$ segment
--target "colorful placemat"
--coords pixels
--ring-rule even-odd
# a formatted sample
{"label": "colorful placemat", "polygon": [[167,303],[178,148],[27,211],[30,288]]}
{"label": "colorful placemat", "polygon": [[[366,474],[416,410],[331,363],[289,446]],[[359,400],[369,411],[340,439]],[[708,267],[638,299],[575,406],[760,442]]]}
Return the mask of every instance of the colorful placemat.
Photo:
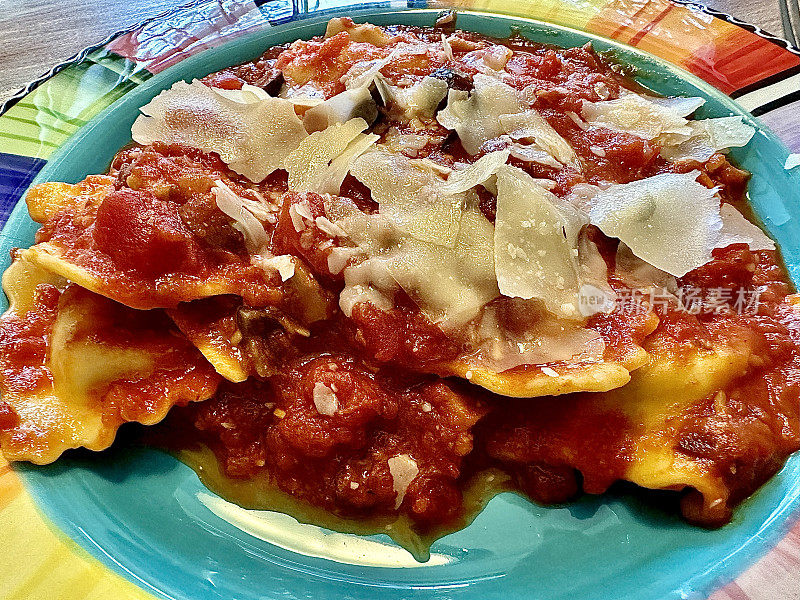
{"label": "colorful placemat", "polygon": [[[339,0],[318,0],[312,7],[305,1],[274,0],[269,1],[197,0],[109,38],[57,66],[0,106],[0,222],[1,226],[49,157],[95,115],[151,76],[192,55],[259,28],[268,27],[350,4]],[[570,27],[617,40],[659,56],[695,74],[731,96],[774,130],[792,151],[800,151],[800,52],[783,40],[723,14],[691,2],[663,0],[516,0],[513,4],[503,0],[469,0],[414,2],[377,2],[369,5],[392,7],[452,7],[523,16]],[[4,551],[0,553],[0,597],[9,600],[52,599],[145,599],[154,597],[142,587],[107,568],[47,522],[12,467],[0,457],[0,529]],[[712,595],[712,600],[797,600],[800,596],[800,520],[766,556]],[[26,242],[13,231],[0,233],[8,242]]]}

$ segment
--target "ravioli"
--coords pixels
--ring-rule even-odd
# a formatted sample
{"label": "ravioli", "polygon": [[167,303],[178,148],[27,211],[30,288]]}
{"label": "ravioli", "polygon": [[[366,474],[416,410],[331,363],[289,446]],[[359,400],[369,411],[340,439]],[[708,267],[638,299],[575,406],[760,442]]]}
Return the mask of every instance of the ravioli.
{"label": "ravioli", "polygon": [[163,419],[171,407],[209,398],[215,391],[219,377],[193,346],[177,332],[162,311],[135,311],[69,283],[59,276],[42,270],[19,255],[3,275],[3,284],[10,301],[10,308],[0,319],[0,403],[12,417],[0,431],[0,448],[7,459],[13,461],[25,460],[39,464],[53,462],[66,450],[81,447],[101,451],[110,446],[121,424],[132,421],[152,425]]}
{"label": "ravioli", "polygon": [[237,297],[227,296],[215,296],[210,298],[182,304],[175,308],[167,311],[179,329],[199,350],[222,377],[233,382],[244,382],[253,372],[246,354],[237,344],[241,339],[241,333],[236,323],[236,310],[241,302]]}
{"label": "ravioli", "polygon": [[739,116],[692,120],[703,99],[650,97],[591,47],[559,49],[515,37],[503,42],[456,30],[449,14],[433,28],[383,28],[334,19],[323,37],[271,49],[262,58],[188,84],[180,82],[148,104],[132,129],[134,144],[119,151],[106,175],[92,175],[79,184],[51,183],[33,187],[27,198],[31,216],[42,224],[33,247],[19,251],[6,276],[12,309],[0,319],[0,445],[12,460],[51,461],[69,447],[105,448],[122,422],[154,423],[175,407],[152,438],[202,448],[196,467],[219,491],[244,504],[281,510],[303,503],[299,515],[361,532],[403,523],[403,541],[421,558],[424,543],[466,524],[494,491],[512,489],[544,502],[564,502],[581,492],[602,493],[618,480],[670,494],[689,521],[716,527],[800,446],[800,315],[774,242],[746,215],[747,175],[725,157],[728,148],[747,146],[755,129]]}
{"label": "ravioli", "polygon": [[[648,363],[631,374],[631,381],[623,387],[603,393],[565,395],[561,404],[548,406],[515,404],[496,412],[487,426],[486,444],[489,454],[506,463],[519,474],[533,464],[547,472],[573,468],[581,473],[585,492],[601,493],[619,479],[650,489],[682,492],[681,508],[685,518],[709,527],[728,522],[734,506],[762,483],[800,443],[800,407],[797,384],[792,381],[798,367],[798,356],[769,347],[769,330],[787,332],[795,340],[800,316],[790,296],[782,311],[766,320],[764,329],[754,329],[725,315],[705,324],[674,315],[643,343],[649,355]],[[541,481],[528,483],[528,492],[535,498],[548,487]]]}
{"label": "ravioli", "polygon": [[[169,200],[162,200],[150,190],[115,189],[106,178],[91,176],[76,186],[58,183],[45,183],[34,187],[27,196],[32,216],[42,219],[44,225],[37,234],[37,244],[22,251],[26,260],[64,277],[87,289],[134,308],[143,309],[171,307],[183,301],[223,294],[237,294],[247,297],[254,304],[269,304],[281,299],[279,274],[273,269],[263,269],[253,264],[244,250],[238,252],[204,243],[187,225],[180,213],[183,206]],[[232,235],[241,235],[228,223]],[[209,184],[208,196],[213,197]]]}

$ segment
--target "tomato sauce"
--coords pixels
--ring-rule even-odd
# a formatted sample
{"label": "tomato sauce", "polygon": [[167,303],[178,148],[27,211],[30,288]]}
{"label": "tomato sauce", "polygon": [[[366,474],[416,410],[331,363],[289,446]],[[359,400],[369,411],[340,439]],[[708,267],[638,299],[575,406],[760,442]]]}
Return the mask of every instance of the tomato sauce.
{"label": "tomato sauce", "polygon": [[[366,519],[400,514],[421,531],[462,525],[469,516],[468,490],[479,473],[499,473],[502,485],[542,502],[563,502],[582,492],[601,493],[626,474],[641,425],[617,408],[597,401],[602,395],[582,393],[551,398],[513,399],[496,396],[462,381],[436,377],[440,367],[465,351],[422,315],[412,301],[401,294],[394,309],[381,312],[365,302],[354,306],[351,319],[338,314],[309,324],[307,333],[281,331],[274,315],[258,313],[261,349],[273,359],[270,377],[224,384],[212,400],[176,410],[153,434],[156,443],[175,449],[208,447],[218,462],[221,481],[268,483],[304,503],[347,518]],[[121,150],[111,167],[119,188],[88,218],[69,209],[37,235],[37,241],[60,242],[109,285],[119,300],[139,308],[156,287],[174,306],[186,281],[216,276],[241,283],[234,293],[244,301],[225,299],[227,327],[246,310],[288,302],[282,283],[245,263],[243,237],[216,208],[210,190],[217,178],[248,199],[266,198],[276,204],[275,221],[265,225],[273,255],[291,254],[332,298],[344,287],[343,275],[331,272],[329,258],[337,243],[312,224],[326,213],[322,196],[288,192],[285,172],[278,171],[256,187],[229,170],[216,155],[178,146],[156,145]],[[506,69],[510,86],[536,91],[537,106],[549,124],[571,144],[586,166],[582,171],[511,160],[534,177],[555,180],[554,194],[566,196],[577,183],[628,182],[664,172],[700,170],[703,185],[720,187],[723,199],[743,209],[747,175],[718,153],[705,162],[666,162],[656,144],[632,135],[601,128],[583,129],[570,113],[580,113],[581,102],[617,99],[623,87],[636,88],[621,69],[598,56],[590,47],[560,49],[515,38],[502,42],[463,32],[450,39],[451,60],[441,58],[441,31],[396,27],[369,34],[381,44],[365,42],[352,31],[271,49],[257,60],[207,76],[204,83],[227,90],[253,85],[285,94],[327,98],[346,89],[342,79],[354,63],[376,61],[400,50],[381,72],[392,81],[414,82],[428,75],[442,76],[453,89],[469,89],[473,75],[495,64]],[[680,452],[710,464],[732,491],[732,502],[711,515],[686,491],[683,514],[701,524],[718,525],[730,516],[730,506],[748,494],[798,448],[798,350],[800,319],[785,300],[791,289],[777,254],[736,245],[714,251],[713,261],[677,280],[681,288],[759,291],[761,303],[753,313],[738,314],[730,301],[712,313],[694,314],[673,308],[594,315],[587,324],[603,336],[606,360],[622,360],[654,338],[678,355],[723,338],[733,326],[749,331],[756,340],[758,365],[726,389],[724,401],[713,395],[695,404],[668,426]],[[402,152],[448,164],[473,161],[497,147],[483,147],[477,156],[468,156],[457,137],[431,119],[402,124],[383,109],[374,129],[388,145],[394,135],[426,135],[426,144]],[[340,189],[341,198],[367,214],[378,209],[367,188],[349,175]],[[417,473],[401,494],[387,461],[398,456],[412,457]],[[617,243],[595,232],[594,237],[612,273]],[[480,209],[493,222],[497,205],[487,192],[480,197]],[[297,212],[301,204],[311,215],[298,226]],[[631,290],[613,277],[610,283],[619,294]],[[0,426],[11,419],[0,404]],[[182,274],[179,282],[164,280],[172,272]],[[33,342],[23,353],[43,351]],[[325,409],[335,396],[336,412]]]}
{"label": "tomato sauce", "polygon": [[[322,323],[286,357],[281,374],[263,382],[227,385],[213,400],[175,413],[172,421],[190,440],[208,445],[219,459],[225,476],[234,479],[269,481],[305,503],[347,517],[365,518],[394,513],[395,492],[386,459],[403,452],[415,457],[421,474],[406,492],[400,509],[422,532],[434,524],[463,523],[465,509],[462,498],[474,474],[493,468],[507,475],[506,485],[542,502],[563,502],[583,491],[598,494],[626,475],[638,427],[621,411],[599,405],[594,394],[519,400],[497,397],[471,386],[418,374],[455,357],[463,350],[424,318],[412,302],[389,311],[380,311],[368,304],[356,305],[351,318]],[[755,489],[798,444],[797,392],[788,378],[796,367],[798,318],[783,303],[790,289],[776,255],[736,245],[714,251],[714,260],[677,281],[683,287],[761,290],[762,303],[755,315],[735,315],[730,306],[718,313],[697,315],[665,308],[652,312],[597,314],[587,323],[604,337],[606,360],[621,359],[653,335],[679,353],[713,340],[734,322],[763,336],[763,361],[758,379],[744,378],[729,390],[728,403],[750,399],[731,414],[758,415],[764,424],[755,428],[710,412],[711,397],[692,407],[673,431],[680,452],[714,462],[714,469],[732,473],[727,477],[734,503]],[[700,170],[707,187],[720,186],[722,198],[742,208],[747,175],[718,154],[705,163],[671,163],[662,158],[656,145],[638,137],[601,128],[584,131],[568,113],[580,111],[580,100],[613,100],[630,81],[587,47],[563,50],[512,38],[505,45],[467,33],[453,43],[454,59],[446,67],[466,79],[478,72],[477,61],[508,46],[514,52],[506,67],[517,90],[534,85],[544,118],[573,146],[585,166],[582,172],[511,160],[533,176],[554,179],[556,194],[565,195],[578,183],[628,182],[668,171]],[[353,62],[385,58],[397,43],[441,42],[437,34],[409,28],[393,28],[382,47],[352,41],[345,32],[328,39],[296,43],[235,71],[240,80],[256,85],[267,65],[282,72],[287,90],[329,97],[344,89],[341,79]],[[272,238],[273,252],[297,255],[332,293],[342,290],[342,276],[330,274],[327,258],[335,244],[313,227],[298,232],[290,217],[291,205],[303,202],[314,219],[325,215],[323,199],[316,194],[285,195]],[[441,163],[468,162],[496,148],[485,148],[475,157],[467,156],[457,138],[426,122],[411,128],[384,115],[375,128],[390,143],[389,130],[401,134],[424,131],[429,141],[414,156],[435,156]],[[416,80],[446,66],[429,51],[419,51],[387,66],[385,76]],[[325,417],[313,406],[313,388],[318,382],[340,389],[342,413]],[[366,188],[348,175],[340,194],[368,214],[377,208]],[[683,506],[686,516],[702,524],[717,525],[727,517],[705,513],[688,492]],[[616,242],[594,232],[603,257],[613,271]],[[229,88],[233,70],[207,77],[206,84]],[[484,193],[480,208],[493,221],[494,198]],[[617,293],[625,293],[625,283],[611,279]]]}
{"label": "tomato sauce", "polygon": [[[23,317],[9,312],[0,322],[0,365],[4,394],[25,391],[34,393],[50,385],[53,381],[50,373],[43,367],[48,353],[50,333],[57,314],[58,303],[61,293],[54,285],[42,284],[35,289],[33,306]],[[0,401],[0,420],[6,423],[6,428],[10,428],[17,419],[12,407]]]}

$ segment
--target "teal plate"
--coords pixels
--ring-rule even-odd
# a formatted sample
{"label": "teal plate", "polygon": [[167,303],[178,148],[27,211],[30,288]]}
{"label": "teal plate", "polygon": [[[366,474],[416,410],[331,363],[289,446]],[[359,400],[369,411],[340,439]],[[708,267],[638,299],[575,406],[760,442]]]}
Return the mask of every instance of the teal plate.
{"label": "teal plate", "polygon": [[[27,487],[49,520],[98,559],[157,596],[178,599],[309,599],[436,598],[482,600],[493,598],[673,599],[704,598],[769,549],[786,530],[788,515],[800,505],[800,456],[792,457],[785,467],[737,511],[733,523],[713,532],[696,528],[630,494],[588,496],[569,506],[541,507],[509,493],[494,498],[471,526],[434,543],[431,563],[415,564],[385,536],[358,538],[308,527],[298,530],[281,521],[270,530],[240,514],[205,490],[191,469],[155,449],[117,448],[102,454],[70,453],[53,466],[19,468]],[[752,206],[780,245],[793,280],[800,281],[800,229],[796,217],[800,188],[797,175],[783,169],[788,151],[770,132],[719,91],[677,67],[642,52],[589,34],[526,19],[467,12],[458,15],[460,28],[505,38],[515,29],[532,40],[563,46],[580,46],[588,41],[636,68],[636,80],[661,94],[702,96],[707,100],[699,117],[742,115],[760,130],[747,147],[731,152],[736,162],[753,173],[749,189]],[[104,172],[117,149],[130,141],[130,128],[141,106],[177,80],[199,77],[227,66],[253,59],[269,46],[322,34],[325,20],[316,18],[263,30],[184,60],[132,90],[79,131],[45,166],[36,181],[77,181],[91,173]],[[429,10],[396,11],[375,9],[350,13],[358,19],[384,24],[432,25],[436,12]],[[3,253],[21,240],[32,243],[35,227],[22,204],[17,206],[2,234]]]}

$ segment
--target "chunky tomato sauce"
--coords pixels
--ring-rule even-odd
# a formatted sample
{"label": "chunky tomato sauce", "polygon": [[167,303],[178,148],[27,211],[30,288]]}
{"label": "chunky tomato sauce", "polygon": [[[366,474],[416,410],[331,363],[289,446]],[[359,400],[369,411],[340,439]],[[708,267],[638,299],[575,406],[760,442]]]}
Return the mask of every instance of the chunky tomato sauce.
{"label": "chunky tomato sauce", "polygon": [[[200,440],[215,451],[228,477],[246,479],[264,471],[284,491],[341,515],[360,518],[394,512],[396,497],[386,459],[399,453],[413,455],[421,472],[406,492],[400,509],[422,528],[463,519],[462,493],[476,472],[497,467],[510,475],[509,486],[540,502],[563,502],[582,491],[599,494],[625,475],[639,426],[622,411],[597,401],[596,394],[518,400],[496,397],[471,386],[414,375],[458,355],[463,350],[427,321],[410,301],[386,313],[366,304],[356,305],[351,319],[338,322],[334,341],[327,321],[313,330],[311,339],[291,341],[281,373],[264,382],[229,385],[214,399],[173,415],[191,440]],[[726,417],[708,408],[721,400],[715,395],[695,405],[669,426],[681,452],[707,460],[711,471],[724,473],[733,500],[715,513],[703,509],[690,492],[683,503],[686,517],[713,526],[730,517],[730,507],[768,477],[798,445],[798,404],[795,380],[798,318],[783,300],[791,290],[774,252],[752,252],[741,244],[715,251],[714,260],[678,281],[683,287],[761,290],[758,315],[736,315],[730,306],[710,315],[694,315],[669,309],[658,310],[658,330],[652,312],[597,314],[587,324],[603,335],[607,357],[624,356],[653,334],[677,354],[695,352],[698,344],[710,344],[735,322],[758,337],[760,362],[725,391]],[[629,81],[588,48],[557,49],[513,39],[504,45],[472,35],[462,35],[453,46],[454,59],[445,66],[432,52],[392,64],[384,74],[415,80],[445,68],[452,81],[468,86],[477,58],[509,46],[515,52],[506,67],[517,90],[535,86],[544,118],[573,146],[586,167],[580,172],[511,159],[513,164],[535,176],[556,181],[555,194],[565,194],[578,183],[628,182],[668,171],[700,170],[707,187],[720,186],[723,199],[742,208],[747,175],[718,154],[706,162],[671,163],[660,157],[658,146],[639,137],[600,128],[583,131],[568,112],[580,111],[580,100],[612,100]],[[230,88],[246,83],[256,85],[281,73],[288,88],[327,97],[344,90],[340,80],[354,60],[384,57],[395,40],[416,36],[438,42],[438,34],[398,27],[386,34],[387,47],[349,41],[347,33],[271,51],[254,63],[207,77],[207,84]],[[319,280],[335,293],[344,283],[327,269],[331,245],[324,233],[312,227],[298,233],[288,214],[293,203],[306,202],[314,218],[325,215],[322,198],[314,194],[286,195],[272,237],[273,251],[301,257]],[[486,147],[477,157],[468,157],[457,139],[434,121],[415,125],[414,133],[425,132],[428,141],[412,155],[453,162],[473,160],[496,147]],[[320,415],[313,402],[313,387],[319,382],[337,387],[343,408],[333,416]],[[341,194],[367,213],[377,210],[367,188],[348,175]],[[410,129],[387,116],[374,128],[387,140]],[[617,243],[597,232],[594,239],[612,272]],[[491,221],[494,216],[494,198],[486,193],[480,207]],[[611,280],[618,292],[626,290],[624,282]]]}
{"label": "chunky tomato sauce", "polygon": [[[564,502],[581,492],[600,493],[625,476],[644,425],[601,394],[585,393],[530,399],[501,398],[460,380],[435,377],[466,350],[425,317],[411,299],[400,292],[394,308],[384,312],[367,303],[356,304],[349,319],[333,308],[323,317],[308,318],[300,307],[309,297],[249,263],[242,233],[216,207],[210,189],[218,179],[249,200],[265,199],[279,206],[274,222],[265,223],[273,255],[290,254],[315,283],[314,293],[327,308],[344,286],[343,274],[329,267],[336,241],[312,224],[327,214],[320,194],[287,192],[286,172],[278,171],[257,186],[232,172],[217,156],[180,146],[159,144],[122,150],[111,165],[117,189],[90,212],[69,208],[43,227],[36,240],[61,244],[72,258],[105,282],[102,293],[141,309],[155,295],[170,306],[191,298],[186,284],[216,278],[232,283],[226,297],[193,303],[185,334],[205,316],[213,325],[212,345],[220,352],[244,353],[253,377],[243,383],[226,383],[210,401],[175,410],[156,436],[172,448],[202,443],[212,449],[225,476],[235,481],[267,477],[277,487],[311,505],[354,519],[402,513],[421,530],[465,522],[464,494],[476,474],[493,468],[507,474],[505,485],[541,502]],[[554,180],[553,193],[565,197],[577,184],[624,183],[669,171],[702,171],[701,182],[743,210],[747,175],[718,153],[705,162],[664,160],[656,144],[633,135],[597,127],[587,130],[575,122],[583,101],[618,99],[622,87],[636,88],[619,68],[600,58],[590,47],[559,49],[515,38],[502,42],[463,32],[450,38],[451,59],[441,57],[441,29],[351,27],[331,36],[271,49],[256,61],[207,76],[205,84],[227,90],[253,84],[274,93],[328,98],[344,90],[343,77],[355,61],[386,58],[398,43],[427,41],[427,52],[397,55],[381,72],[392,81],[410,83],[429,75],[445,80],[451,89],[471,90],[473,76],[487,66],[505,66],[513,88],[535,90],[539,111],[580,157],[585,168],[557,168],[513,158],[509,162],[535,177]],[[679,361],[728,338],[731,331],[744,332],[754,350],[747,371],[719,391],[693,404],[663,426],[682,454],[699,460],[708,472],[723,477],[731,498],[712,511],[690,490],[682,490],[684,516],[701,524],[718,525],[730,518],[730,509],[776,470],[798,445],[798,348],[800,319],[786,299],[792,290],[775,251],[752,252],[743,243],[716,250],[713,261],[678,280],[680,288],[759,291],[759,305],[752,313],[738,314],[730,297],[714,311],[696,315],[667,305],[650,310],[594,315],[586,325],[602,335],[605,359],[622,361],[650,343]],[[373,130],[388,147],[409,134],[425,139],[413,146],[399,142],[393,147],[413,158],[434,158],[440,163],[471,162],[501,146],[489,142],[475,157],[467,155],[457,136],[432,119],[402,122],[384,106]],[[368,188],[348,174],[341,188],[342,201],[367,214],[378,210]],[[399,456],[413,457],[416,473],[401,491],[388,459]],[[595,230],[591,234],[612,274],[618,244]],[[494,222],[496,206],[491,194],[481,193],[481,211]],[[310,212],[309,225],[298,228],[292,216],[300,204]],[[612,277],[610,283],[619,295],[632,291],[624,281]],[[0,427],[14,418],[0,403]],[[34,342],[19,355],[43,351]]]}

